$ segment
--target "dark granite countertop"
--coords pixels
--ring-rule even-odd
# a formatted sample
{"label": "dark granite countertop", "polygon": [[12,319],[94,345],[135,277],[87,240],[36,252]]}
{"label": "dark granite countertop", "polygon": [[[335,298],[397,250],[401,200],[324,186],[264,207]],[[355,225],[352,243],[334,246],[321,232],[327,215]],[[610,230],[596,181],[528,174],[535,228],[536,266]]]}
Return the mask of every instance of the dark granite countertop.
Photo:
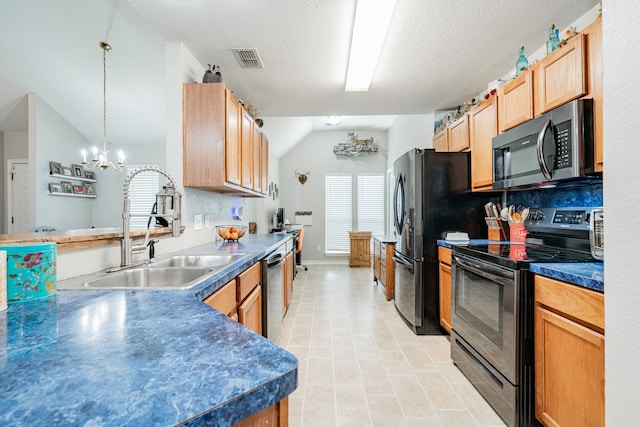
{"label": "dark granite countertop", "polygon": [[[604,292],[604,264],[601,262],[589,262],[585,263],[532,263],[528,266],[531,272],[601,292]],[[457,243],[440,239],[436,242],[440,246],[451,248]],[[471,241],[460,243],[467,244],[487,244],[488,240],[469,240]]]}
{"label": "dark granite countertop", "polygon": [[56,295],[40,300],[12,305],[0,314],[0,425],[92,426],[151,425],[157,426],[188,425],[228,426],[288,396],[297,386],[297,359],[288,352],[205,304],[202,300],[288,239],[289,235],[247,235],[238,243],[212,243],[181,252],[199,253],[224,251],[247,254],[237,262],[189,290],[133,291],[58,290]]}

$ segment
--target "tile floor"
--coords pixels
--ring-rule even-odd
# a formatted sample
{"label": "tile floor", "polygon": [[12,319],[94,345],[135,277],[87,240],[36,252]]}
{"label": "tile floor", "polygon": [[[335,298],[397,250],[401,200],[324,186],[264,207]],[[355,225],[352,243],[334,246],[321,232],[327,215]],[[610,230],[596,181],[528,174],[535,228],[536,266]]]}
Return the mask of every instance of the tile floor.
{"label": "tile floor", "polygon": [[386,301],[382,287],[374,285],[371,269],[362,268],[354,269],[340,265],[311,265],[308,272],[300,271],[295,280],[292,302],[284,321],[280,344],[299,358],[298,389],[289,397],[289,421],[291,427],[370,426],[470,427],[481,426],[504,426],[503,422],[473,387],[451,362],[448,336],[415,336],[398,316],[392,301]]}

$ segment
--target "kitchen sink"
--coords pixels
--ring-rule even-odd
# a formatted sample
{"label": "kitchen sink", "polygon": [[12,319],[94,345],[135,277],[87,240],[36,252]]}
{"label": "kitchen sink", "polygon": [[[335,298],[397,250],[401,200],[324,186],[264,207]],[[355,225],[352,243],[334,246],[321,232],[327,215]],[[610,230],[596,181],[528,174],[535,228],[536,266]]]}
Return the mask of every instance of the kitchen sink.
{"label": "kitchen sink", "polygon": [[160,259],[148,266],[152,267],[219,267],[226,266],[245,256],[245,254],[209,254],[207,255],[181,255],[173,256],[164,259]]}
{"label": "kitchen sink", "polygon": [[177,267],[140,267],[120,271],[103,276],[96,279],[81,282],[75,289],[187,289],[195,285],[205,276],[214,271],[210,268],[198,267],[189,267],[185,268]]}

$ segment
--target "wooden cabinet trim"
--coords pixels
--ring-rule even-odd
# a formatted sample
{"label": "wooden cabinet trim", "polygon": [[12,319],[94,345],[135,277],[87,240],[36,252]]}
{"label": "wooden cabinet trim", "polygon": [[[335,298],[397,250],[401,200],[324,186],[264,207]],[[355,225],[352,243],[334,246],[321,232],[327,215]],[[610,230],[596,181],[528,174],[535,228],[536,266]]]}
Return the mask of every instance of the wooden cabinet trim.
{"label": "wooden cabinet trim", "polygon": [[450,266],[452,261],[451,262],[452,256],[452,249],[441,246],[439,246],[438,249],[438,255],[439,261],[446,264]]}

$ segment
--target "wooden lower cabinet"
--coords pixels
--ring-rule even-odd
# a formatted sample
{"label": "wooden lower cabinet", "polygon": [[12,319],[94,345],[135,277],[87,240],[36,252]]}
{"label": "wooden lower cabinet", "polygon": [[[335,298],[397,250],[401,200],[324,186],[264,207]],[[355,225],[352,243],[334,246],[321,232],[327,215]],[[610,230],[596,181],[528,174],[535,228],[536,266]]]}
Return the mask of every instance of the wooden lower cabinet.
{"label": "wooden lower cabinet", "polygon": [[294,280],[293,275],[294,263],[294,259],[293,250],[285,256],[283,267],[283,318],[290,304],[293,293],[293,282]]}
{"label": "wooden lower cabinet", "polygon": [[258,334],[262,334],[262,308],[261,275],[260,262],[255,264],[233,279],[204,300],[205,303],[253,330]]}
{"label": "wooden lower cabinet", "polygon": [[604,384],[604,297],[602,293],[541,276],[535,276],[535,285],[534,335],[535,343],[535,384],[536,418],[546,426],[560,426],[564,427],[581,426],[604,426],[605,419]]}
{"label": "wooden lower cabinet", "polygon": [[440,325],[449,333],[451,333],[451,248],[438,247],[439,263],[439,298],[440,320]]}
{"label": "wooden lower cabinet", "polygon": [[260,285],[257,285],[245,300],[238,306],[238,312],[239,322],[262,336],[262,289]]}
{"label": "wooden lower cabinet", "polygon": [[288,397],[285,398],[247,418],[234,425],[234,427],[261,427],[265,426],[282,427],[288,427]]}
{"label": "wooden lower cabinet", "polygon": [[373,278],[375,282],[382,284],[385,288],[385,295],[388,302],[393,297],[395,285],[395,263],[392,258],[395,247],[394,243],[383,242],[374,236],[374,255]]}

